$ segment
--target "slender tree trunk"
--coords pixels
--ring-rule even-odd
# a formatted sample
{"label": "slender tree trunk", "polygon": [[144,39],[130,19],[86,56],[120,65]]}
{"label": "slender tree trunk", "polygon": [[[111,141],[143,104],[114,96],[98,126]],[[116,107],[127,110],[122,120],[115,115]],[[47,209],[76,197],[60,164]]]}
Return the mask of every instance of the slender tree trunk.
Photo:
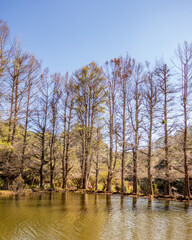
{"label": "slender tree trunk", "polygon": [[150,117],[150,125],[149,129],[148,144],[148,193],[149,195],[153,195],[152,177],[151,170],[152,153],[152,134],[153,118],[153,111],[151,108]]}
{"label": "slender tree trunk", "polygon": [[183,148],[184,154],[184,163],[185,179],[185,185],[184,196],[186,197],[190,197],[190,193],[189,176],[188,162],[187,149],[187,116],[186,99],[186,94],[184,97],[184,119],[185,123],[184,136],[184,150]]}
{"label": "slender tree trunk", "polygon": [[133,193],[136,194],[137,194],[138,190],[137,185],[138,185],[137,180],[138,182],[137,177],[137,150],[135,147],[133,150]]}
{"label": "slender tree trunk", "polygon": [[[15,85],[15,77],[13,80],[12,89],[11,100],[11,104],[10,113],[8,126],[9,128],[8,133],[8,137],[7,142],[10,143],[11,139],[11,134],[13,121],[14,105],[14,101]],[[9,169],[7,169],[7,175],[4,180],[4,182],[3,189],[8,190],[9,190]],[[6,160],[7,166],[8,164],[11,159],[10,155],[13,153],[8,153],[6,157]]]}
{"label": "slender tree trunk", "polygon": [[154,73],[153,73],[149,71],[148,74],[146,81],[145,100],[146,100],[145,105],[146,103],[147,116],[146,116],[149,122],[149,126],[147,131],[148,133],[148,152],[147,156],[148,174],[148,185],[147,194],[149,195],[153,195],[152,176],[151,170],[152,158],[152,137],[153,131],[152,133],[153,127],[153,121],[155,109],[155,105],[157,104],[157,88],[156,83],[154,80]]}
{"label": "slender tree trunk", "polygon": [[23,175],[24,166],[25,156],[25,152],[27,145],[27,134],[28,120],[28,112],[26,115],[26,120],[24,132],[23,145],[22,152],[21,165],[20,174]]}
{"label": "slender tree trunk", "polygon": [[165,153],[166,171],[165,188],[165,194],[167,195],[171,195],[170,179],[169,168],[169,160],[168,143],[168,137],[167,120],[168,120],[167,117],[167,81],[166,72],[166,68],[164,68],[164,135]]}
{"label": "slender tree trunk", "polygon": [[40,188],[43,189],[44,188],[43,183],[43,165],[41,160],[40,171],[39,169],[40,179]]}
{"label": "slender tree trunk", "polygon": [[46,105],[44,115],[45,113],[44,124],[44,125],[42,129],[41,144],[41,159],[40,172],[39,170],[40,176],[40,188],[42,189],[44,188],[43,183],[43,167],[45,164],[45,136],[47,121],[48,105],[48,99],[46,96]]}
{"label": "slender tree trunk", "polygon": [[8,176],[6,176],[4,180],[3,189],[5,190],[9,190],[10,188],[10,180]]}
{"label": "slender tree trunk", "polygon": [[64,189],[66,188],[65,173],[65,158],[66,142],[66,110],[65,110],[64,125],[64,129],[63,144],[63,148],[62,163],[62,178],[63,182],[62,187]]}
{"label": "slender tree trunk", "polygon": [[118,138],[116,133],[115,136],[115,159],[113,165],[113,172],[115,169],[117,161],[117,156],[118,158],[117,153],[118,148],[117,150]]}
{"label": "slender tree trunk", "polygon": [[16,130],[18,110],[18,90],[19,82],[18,77],[16,77],[15,90],[14,106],[14,114],[13,127],[11,139],[11,143],[13,147],[13,145],[15,136]]}
{"label": "slender tree trunk", "polygon": [[[83,184],[83,189],[87,189],[88,185],[89,176],[91,168],[91,163],[90,152],[92,140],[93,123],[94,111],[94,107],[95,106],[91,106],[90,100],[89,99],[88,109],[85,110],[86,113],[85,114],[86,123],[85,128],[85,163],[84,167]],[[90,108],[92,107],[92,109]]]}
{"label": "slender tree trunk", "polygon": [[29,84],[28,89],[27,104],[26,114],[25,119],[25,126],[24,133],[23,144],[22,155],[21,164],[21,168],[20,172],[21,176],[23,175],[24,165],[25,156],[25,152],[27,145],[27,132],[28,128],[29,114],[30,97],[31,87],[31,80],[29,80],[28,83]]}
{"label": "slender tree trunk", "polygon": [[57,116],[53,115],[53,124],[52,128],[53,127],[52,131],[53,131],[52,133],[50,147],[50,185],[51,189],[54,189],[54,184],[53,180],[54,178],[53,173],[54,175],[55,161],[55,157],[54,155],[55,151],[54,147],[55,149],[55,121],[56,117]]}
{"label": "slender tree trunk", "polygon": [[95,189],[97,192],[98,188],[98,183],[99,169],[99,161],[98,154],[97,152],[97,156],[96,159],[97,157],[96,162],[96,174],[95,177],[96,175]]}
{"label": "slender tree trunk", "polygon": [[13,115],[14,99],[15,85],[15,78],[14,78],[12,87],[11,102],[10,114],[9,121],[9,129],[8,138],[8,142],[10,142],[11,138],[11,131],[12,127]]}
{"label": "slender tree trunk", "polygon": [[165,156],[166,168],[166,172],[165,187],[165,193],[166,195],[170,195],[172,194],[171,192],[170,181],[169,164],[169,160],[168,145],[168,141],[167,126],[167,117],[165,114],[165,124],[164,128],[165,134]]}
{"label": "slender tree trunk", "polygon": [[168,119],[168,104],[169,102],[173,102],[173,98],[172,96],[174,92],[174,88],[170,85],[169,76],[170,78],[170,71],[166,64],[161,63],[157,65],[156,72],[156,76],[159,78],[157,79],[158,83],[160,96],[162,93],[164,103],[163,106],[163,114],[164,118],[162,123],[164,124],[164,146],[165,166],[165,179],[164,194],[167,195],[171,195],[170,178],[169,150],[168,133],[168,123],[167,125]]}
{"label": "slender tree trunk", "polygon": [[112,98],[112,103],[110,98],[110,125],[109,129],[110,139],[110,145],[109,158],[108,171],[107,188],[107,192],[111,192],[112,188],[112,171],[113,155],[113,125],[114,109],[114,102]]}
{"label": "slender tree trunk", "polygon": [[64,177],[65,189],[67,186],[68,174],[71,169],[70,167],[69,169],[69,152],[70,136],[71,120],[72,116],[73,102],[73,98],[71,101],[69,116],[68,123],[68,127],[66,139],[66,148],[65,163],[65,173]]}
{"label": "slender tree trunk", "polygon": [[64,126],[63,135],[64,133],[63,138],[63,148],[62,163],[62,177],[63,181],[62,188],[65,189],[66,187],[66,181],[65,176],[66,172],[65,165],[65,159],[66,143],[66,130],[67,116],[67,112],[68,96],[68,92],[66,98],[65,102],[64,115]]}
{"label": "slender tree trunk", "polygon": [[88,163],[88,150],[86,138],[85,139],[85,156],[84,154],[85,159],[84,163],[83,176],[83,182],[82,186],[83,184],[83,189],[86,189],[87,187],[87,173],[88,165],[87,167]]}
{"label": "slender tree trunk", "polygon": [[59,100],[61,95],[60,90],[60,83],[61,79],[59,74],[54,74],[54,76],[52,76],[53,90],[51,99],[50,103],[51,109],[51,134],[50,153],[50,185],[51,189],[53,189],[55,188],[54,183],[54,174],[56,162],[56,155],[55,157],[56,151],[55,146],[56,140],[57,126],[58,110],[59,104]]}
{"label": "slender tree trunk", "polygon": [[[14,105],[14,118],[12,124],[12,129],[11,140],[8,136],[8,141],[12,140],[11,141],[11,144],[13,147],[15,138],[16,130],[17,121],[18,115],[17,117],[18,113],[18,90],[19,82],[18,77],[15,77],[15,86],[14,91],[15,89],[14,96],[14,101],[13,99]],[[7,175],[4,181],[4,185],[7,190],[9,190],[9,184],[10,180],[9,178],[10,172],[8,168],[7,173]],[[10,162],[13,156],[13,151],[12,149],[8,157],[8,162]],[[11,125],[11,120],[10,122],[10,127]]]}
{"label": "slender tree trunk", "polygon": [[53,162],[52,164],[53,158],[53,144],[51,139],[50,148],[50,188],[53,189],[54,189],[53,180]]}
{"label": "slender tree trunk", "polygon": [[97,192],[98,188],[98,182],[99,168],[99,130],[97,127],[97,142],[96,157],[96,178],[95,189]]}
{"label": "slender tree trunk", "polygon": [[[121,169],[121,192],[124,193],[124,186],[125,170],[125,136],[126,126],[125,115],[126,99],[126,85],[127,84],[123,83],[123,137],[122,152],[122,161],[121,166],[122,164]],[[125,80],[126,79],[122,80],[125,81]]]}
{"label": "slender tree trunk", "polygon": [[85,116],[84,131],[85,132],[84,135],[84,146],[85,150],[84,159],[84,163],[83,176],[83,180],[82,185],[83,189],[86,189],[87,187],[87,180],[88,164],[88,153],[89,155],[88,148],[88,130],[89,132],[88,125],[89,127],[88,122],[88,112],[87,105],[86,103],[85,110]]}
{"label": "slender tree trunk", "polygon": [[54,186],[54,174],[55,164],[54,149],[54,142],[51,148],[52,149],[50,155],[50,188],[52,189],[56,188]]}
{"label": "slender tree trunk", "polygon": [[80,161],[81,169],[81,186],[83,190],[83,180],[84,174],[85,158],[85,131],[81,131],[83,132],[80,131],[81,140],[81,163]]}
{"label": "slender tree trunk", "polygon": [[138,185],[137,168],[138,152],[138,139],[139,123],[139,98],[138,100],[139,96],[138,87],[138,82],[136,82],[136,100],[135,104],[136,108],[135,115],[135,125],[136,123],[135,130],[135,142],[133,158],[133,193],[136,194],[138,193]]}
{"label": "slender tree trunk", "polygon": [[37,117],[36,115],[37,121],[37,136],[39,136],[40,143],[41,149],[40,148],[41,152],[40,161],[41,159],[39,171],[40,181],[40,188],[43,189],[44,189],[44,176],[43,169],[44,165],[48,163],[47,158],[46,150],[46,146],[47,142],[46,143],[47,138],[46,137],[47,127],[47,123],[49,107],[49,93],[50,85],[48,81],[48,69],[45,69],[43,75],[42,73],[39,89],[40,93],[39,100],[39,105],[40,105],[37,111]]}

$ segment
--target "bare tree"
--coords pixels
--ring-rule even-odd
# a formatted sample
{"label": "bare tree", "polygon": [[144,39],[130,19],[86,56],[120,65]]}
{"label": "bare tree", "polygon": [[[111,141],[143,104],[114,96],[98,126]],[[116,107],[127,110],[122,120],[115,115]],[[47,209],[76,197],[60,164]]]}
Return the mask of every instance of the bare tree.
{"label": "bare tree", "polygon": [[69,163],[69,148],[71,140],[71,125],[73,114],[72,116],[73,112],[72,114],[73,111],[74,101],[73,95],[70,100],[69,112],[68,119],[68,123],[66,135],[66,146],[65,161],[64,174],[65,172],[64,178],[65,188],[67,185],[68,177],[69,173],[73,167],[73,165],[70,166]]}
{"label": "bare tree", "polygon": [[101,131],[101,127],[97,127],[96,132],[96,137],[95,152],[96,157],[94,158],[96,158],[95,163],[95,189],[97,192],[98,188],[98,184],[99,176],[100,167],[101,151],[102,136]]}
{"label": "bare tree", "polygon": [[111,62],[106,62],[105,66],[106,68],[106,73],[105,73],[107,81],[107,105],[109,113],[109,125],[108,123],[109,131],[109,136],[110,142],[109,153],[108,170],[107,187],[107,191],[110,192],[111,192],[112,188],[112,183],[113,173],[115,169],[116,163],[115,161],[114,163],[114,152],[113,154],[114,148],[114,142],[115,130],[114,126],[115,110],[117,102],[117,92],[118,78],[116,70],[116,65],[114,60],[109,61]]}
{"label": "bare tree", "polygon": [[146,112],[147,126],[148,144],[148,152],[147,156],[148,170],[148,193],[149,195],[153,195],[152,176],[151,172],[152,154],[152,138],[154,121],[154,117],[155,107],[157,103],[157,88],[155,80],[154,73],[149,70],[149,64],[147,63],[148,72],[146,74],[145,81],[144,100],[145,108]]}
{"label": "bare tree", "polygon": [[68,175],[70,171],[72,168],[73,167],[69,165],[69,148],[71,140],[71,125],[73,116],[74,102],[73,86],[73,82],[71,78],[69,81],[68,83],[68,73],[65,78],[65,86],[63,94],[64,99],[63,97],[62,101],[64,102],[64,112],[62,120],[63,120],[63,144],[62,163],[62,168],[63,188],[66,188],[67,186]]}
{"label": "bare tree", "polygon": [[67,110],[69,95],[70,93],[68,87],[68,73],[66,73],[63,84],[62,100],[63,104],[63,115],[62,119],[63,123],[63,143],[62,160],[62,181],[63,179],[62,187],[63,189],[66,188],[65,173],[66,175],[65,166],[65,160],[66,144],[66,136],[67,120]]}
{"label": "bare tree", "polygon": [[122,129],[122,151],[121,170],[121,192],[124,192],[124,188],[125,170],[125,162],[126,142],[126,123],[127,105],[128,91],[128,87],[129,89],[132,74],[135,61],[133,60],[127,55],[125,58],[120,57],[122,58],[116,59],[114,60],[116,67],[116,73],[118,77],[119,83],[119,93],[121,100],[120,105],[121,107],[120,112],[122,123],[123,128]]}
{"label": "bare tree", "polygon": [[[167,65],[161,62],[159,63],[158,63],[156,68],[155,71],[155,75],[157,76],[158,86],[158,91],[163,103],[162,106],[162,114],[163,116],[162,123],[164,126],[164,151],[165,171],[165,194],[167,195],[171,195],[170,178],[170,168],[169,147],[169,137],[171,129],[170,122],[172,118],[171,114],[171,110],[170,107],[172,107],[173,102],[174,98],[173,94],[175,91],[170,81],[171,73],[170,75],[170,70]],[[168,124],[169,121],[169,126]],[[172,122],[171,125],[173,124]]]}
{"label": "bare tree", "polygon": [[184,42],[183,46],[179,45],[176,54],[177,58],[179,61],[177,68],[180,72],[180,76],[181,96],[181,102],[183,109],[184,125],[183,130],[184,134],[183,143],[184,165],[185,179],[185,183],[184,196],[186,197],[190,197],[191,193],[190,192],[189,177],[189,173],[188,152],[189,144],[188,127],[188,123],[190,108],[189,103],[191,91],[192,70],[192,45],[187,42]]}
{"label": "bare tree", "polygon": [[56,74],[55,72],[55,74],[51,76],[51,83],[53,84],[53,88],[50,99],[50,133],[51,137],[50,142],[50,156],[49,160],[50,168],[50,185],[51,189],[54,189],[54,173],[56,161],[56,140],[58,125],[59,113],[58,115],[59,107],[59,102],[61,95],[60,86],[61,82],[61,78],[60,74]]}
{"label": "bare tree", "polygon": [[[22,52],[20,41],[15,44],[15,45],[13,49],[12,56],[12,58],[9,65],[7,69],[8,76],[8,81],[6,81],[6,87],[7,91],[6,95],[6,99],[8,99],[8,103],[7,112],[9,112],[8,127],[8,131],[7,142],[11,144],[12,148],[10,152],[7,157],[7,176],[4,182],[4,186],[7,190],[9,187],[9,179],[8,175],[12,176],[13,170],[13,165],[15,165],[10,163],[13,159],[14,150],[16,146],[17,142],[15,140],[17,126],[22,116],[23,111],[22,106],[24,95],[26,88],[26,84],[25,86],[27,74],[26,68],[27,69],[29,57],[28,54]],[[9,106],[11,108],[8,110]]]}
{"label": "bare tree", "polygon": [[138,159],[138,154],[140,135],[139,130],[140,130],[142,122],[143,118],[142,120],[141,110],[143,98],[143,84],[142,73],[143,69],[141,65],[142,64],[136,64],[134,68],[133,73],[132,84],[130,96],[128,100],[128,105],[133,133],[133,142],[132,146],[133,150],[133,193],[137,195],[138,189],[137,187],[138,183],[137,169]]}
{"label": "bare tree", "polygon": [[37,83],[39,79],[40,75],[40,65],[36,58],[33,55],[29,57],[29,59],[28,66],[26,70],[27,72],[27,76],[25,86],[26,91],[25,92],[26,97],[25,104],[26,110],[24,111],[25,119],[24,128],[23,145],[22,149],[21,166],[21,175],[23,174],[24,166],[25,156],[27,145],[27,136],[29,124],[29,122],[31,115],[34,110],[32,108],[35,96],[36,96],[38,91],[37,88]]}
{"label": "bare tree", "polygon": [[10,140],[12,145],[13,145],[16,132],[16,127],[18,123],[19,117],[19,113],[21,112],[22,102],[26,88],[26,83],[28,62],[29,58],[28,54],[22,52],[21,45],[20,41],[18,41],[15,46],[14,50],[13,51],[13,59],[11,65],[8,69],[9,74],[10,78],[11,86],[10,110],[9,127],[8,143]]}
{"label": "bare tree", "polygon": [[48,159],[48,146],[47,148],[48,142],[47,137],[48,121],[49,117],[50,101],[50,86],[51,86],[48,75],[48,69],[46,68],[41,76],[40,81],[38,86],[39,88],[39,92],[38,97],[36,103],[36,110],[35,115],[33,118],[34,126],[34,130],[36,133],[37,145],[35,145],[36,150],[35,151],[35,157],[40,160],[39,174],[40,176],[40,188],[44,188],[43,180],[44,182],[43,167],[49,162]]}
{"label": "bare tree", "polygon": [[105,94],[104,89],[105,78],[104,78],[102,69],[97,66],[93,61],[92,63],[75,72],[74,77],[74,92],[76,96],[75,101],[75,108],[76,112],[80,125],[79,124],[80,130],[80,134],[82,141],[82,156],[81,160],[82,178],[82,185],[83,189],[87,188],[91,167],[91,147],[92,143],[93,129],[98,113],[102,111]]}

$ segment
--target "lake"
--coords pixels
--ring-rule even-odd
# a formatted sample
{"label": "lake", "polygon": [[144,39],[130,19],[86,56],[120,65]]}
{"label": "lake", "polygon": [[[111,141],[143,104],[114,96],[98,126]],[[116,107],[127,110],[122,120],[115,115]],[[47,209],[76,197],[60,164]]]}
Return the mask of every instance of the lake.
{"label": "lake", "polygon": [[42,239],[40,240],[48,239],[52,240],[56,239],[77,240],[126,240],[130,239],[141,240],[172,239],[177,240],[187,239],[192,240],[192,207],[190,203],[182,202],[177,202],[161,200],[153,200],[142,198],[133,198],[128,196],[112,195],[81,194],[69,192],[64,193],[52,193],[34,194],[29,197],[22,196],[20,197],[0,197],[0,239],[10,240],[21,239]]}

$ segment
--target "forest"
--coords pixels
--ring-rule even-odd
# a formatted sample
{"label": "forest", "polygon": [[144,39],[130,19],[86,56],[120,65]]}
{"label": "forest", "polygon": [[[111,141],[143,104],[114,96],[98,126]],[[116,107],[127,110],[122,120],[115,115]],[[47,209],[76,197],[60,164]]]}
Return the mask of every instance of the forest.
{"label": "forest", "polygon": [[161,59],[151,63],[140,63],[128,54],[106,61],[101,67],[94,61],[70,74],[50,73],[48,68],[42,69],[40,61],[32,54],[23,50],[19,39],[10,42],[9,29],[5,21],[0,20],[0,189],[7,190],[16,190],[20,187],[37,190],[52,189],[86,189],[97,192],[115,192],[127,194],[166,195],[182,195],[186,198],[190,198],[192,159],[192,127],[191,122],[192,92],[192,44],[187,41],[176,47],[175,56],[172,60],[170,66]]}

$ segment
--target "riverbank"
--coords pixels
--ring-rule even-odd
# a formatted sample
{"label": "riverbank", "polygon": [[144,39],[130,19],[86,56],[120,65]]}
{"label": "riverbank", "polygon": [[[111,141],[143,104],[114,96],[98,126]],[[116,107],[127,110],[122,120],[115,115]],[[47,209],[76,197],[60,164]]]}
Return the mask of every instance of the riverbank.
{"label": "riverbank", "polygon": [[24,189],[21,191],[16,191],[16,192],[9,190],[0,190],[0,197],[20,196],[25,195],[38,194],[50,193],[50,192],[54,193],[55,192],[69,192],[85,194],[84,193],[90,194],[107,195],[118,195],[132,197],[136,198],[140,198],[155,199],[159,199],[169,201],[180,201],[184,202],[189,201],[187,202],[192,202],[192,197],[188,198],[186,198],[182,195],[176,195],[178,196],[170,195],[153,195],[137,194],[127,193],[113,192],[97,191],[82,189],[74,189],[64,190],[59,188],[53,189],[55,190],[47,189]]}
{"label": "riverbank", "polygon": [[18,191],[6,190],[0,190],[0,198],[1,196],[4,197],[8,197],[18,195],[29,195],[33,193],[33,190],[31,189],[23,189],[22,191]]}
{"label": "riverbank", "polygon": [[184,197],[183,195],[179,195],[179,194],[175,196],[173,195],[154,195],[136,194],[129,193],[111,192],[110,193],[103,191],[96,191],[79,189],[77,190],[67,190],[71,192],[82,193],[95,194],[112,195],[119,195],[131,197],[138,198],[158,199],[160,199],[170,201],[181,201],[185,202],[188,201],[192,202],[192,196],[189,198]]}

